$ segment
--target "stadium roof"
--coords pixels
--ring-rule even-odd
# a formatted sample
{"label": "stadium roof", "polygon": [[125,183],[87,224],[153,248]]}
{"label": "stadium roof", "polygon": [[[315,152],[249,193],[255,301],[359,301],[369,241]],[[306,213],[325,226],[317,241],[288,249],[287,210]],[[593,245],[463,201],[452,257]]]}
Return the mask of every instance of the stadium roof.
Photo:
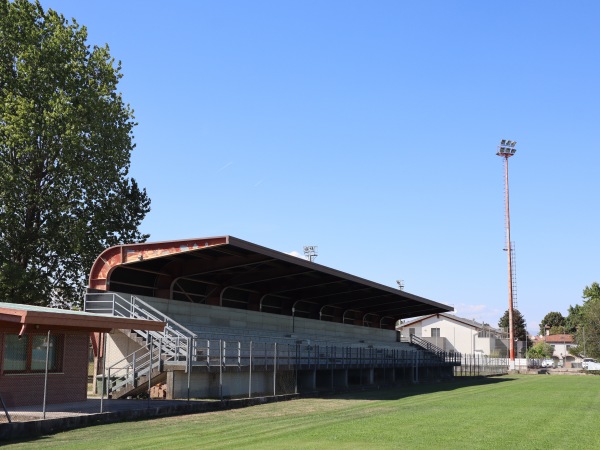
{"label": "stadium roof", "polygon": [[90,271],[89,290],[104,290],[268,312],[342,322],[351,321],[369,323],[386,321],[392,327],[396,320],[428,314],[452,311],[452,307],[358,277],[303,259],[257,245],[231,236],[221,236],[164,242],[122,245],[109,248],[98,257]]}

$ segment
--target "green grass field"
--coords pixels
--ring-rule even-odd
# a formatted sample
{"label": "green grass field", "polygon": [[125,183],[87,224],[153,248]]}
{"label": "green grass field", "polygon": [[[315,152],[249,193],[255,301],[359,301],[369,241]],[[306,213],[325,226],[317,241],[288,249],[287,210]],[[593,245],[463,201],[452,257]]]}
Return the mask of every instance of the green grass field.
{"label": "green grass field", "polygon": [[455,382],[349,394],[319,399],[302,399],[263,405],[236,410],[99,426],[71,431],[11,445],[5,448],[112,448],[175,449],[192,448],[276,448],[280,449],[367,448],[446,449],[451,448],[522,449],[585,449],[600,448],[600,377],[585,376],[531,375],[527,376],[508,376],[477,380],[460,380]]}

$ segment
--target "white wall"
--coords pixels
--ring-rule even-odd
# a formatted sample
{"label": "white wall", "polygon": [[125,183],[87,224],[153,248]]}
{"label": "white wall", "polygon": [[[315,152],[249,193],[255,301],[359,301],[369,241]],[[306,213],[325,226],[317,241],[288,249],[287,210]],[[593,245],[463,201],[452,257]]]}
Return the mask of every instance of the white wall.
{"label": "white wall", "polygon": [[[441,348],[444,348],[444,337],[448,345],[445,349],[467,354],[472,354],[476,349],[476,345],[474,337],[477,333],[474,329],[466,325],[462,325],[448,319],[443,316],[438,317],[432,316],[414,324],[408,324],[402,327],[402,335],[408,337],[409,328],[415,328],[415,335],[423,338]],[[432,337],[432,328],[440,328],[440,338]]]}
{"label": "white wall", "polygon": [[142,345],[140,345],[119,330],[115,330],[107,335],[107,344],[106,348],[107,360],[107,365],[111,364],[129,355],[135,351],[140,349]]}
{"label": "white wall", "polygon": [[[480,354],[489,355],[496,351],[496,339],[487,337],[480,338],[477,336],[478,332],[476,328],[460,322],[452,320],[443,316],[432,316],[416,323],[401,326],[402,337],[408,337],[410,327],[415,329],[415,335],[422,338],[447,351],[456,351],[465,354],[482,353]],[[438,338],[432,336],[432,328],[440,328],[440,337]]]}

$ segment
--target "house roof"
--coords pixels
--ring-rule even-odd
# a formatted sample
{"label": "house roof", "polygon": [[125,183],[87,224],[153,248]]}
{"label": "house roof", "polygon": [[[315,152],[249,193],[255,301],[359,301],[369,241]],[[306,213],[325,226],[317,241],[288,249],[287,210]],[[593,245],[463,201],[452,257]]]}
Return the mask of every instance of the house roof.
{"label": "house roof", "polygon": [[154,331],[160,331],[164,330],[165,322],[117,317],[109,315],[28,305],[11,303],[0,303],[0,325],[2,329],[10,331],[19,330],[23,332],[57,330],[97,332],[108,332],[114,329],[138,329]]}
{"label": "house roof", "polygon": [[230,236],[213,237],[151,243],[121,245],[107,249],[97,258],[90,273],[89,290],[105,290],[206,304],[214,292],[237,291],[236,301],[240,301],[240,292],[261,299],[261,309],[266,297],[275,306],[268,311],[291,315],[294,309],[299,316],[299,310],[309,310],[312,317],[330,316],[347,317],[364,317],[369,314],[389,318],[392,328],[396,320],[424,314],[451,311],[452,307],[300,258],[264,247]]}
{"label": "house roof", "polygon": [[433,317],[442,317],[449,320],[460,323],[479,330],[483,329],[494,330],[500,332],[501,330],[479,322],[472,320],[456,316],[457,315],[442,313],[438,313],[414,318],[402,324],[399,328],[405,328]]}
{"label": "house roof", "polygon": [[556,335],[552,335],[542,336],[542,339],[547,343],[553,344],[560,343],[568,343],[566,344],[574,343],[574,338],[572,335],[568,334],[554,334]]}

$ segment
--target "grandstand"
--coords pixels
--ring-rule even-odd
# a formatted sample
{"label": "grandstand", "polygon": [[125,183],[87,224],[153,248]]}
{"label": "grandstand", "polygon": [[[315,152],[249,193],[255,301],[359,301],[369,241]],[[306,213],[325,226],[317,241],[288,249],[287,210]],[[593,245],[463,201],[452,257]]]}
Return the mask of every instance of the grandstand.
{"label": "grandstand", "polygon": [[[395,329],[398,320],[428,314],[452,311],[451,307],[305,260],[229,236],[176,241],[123,245],[109,248],[98,257],[92,268],[85,303],[86,311],[136,318],[159,320],[167,323],[164,332],[125,330],[108,335],[106,346],[106,372],[110,394],[115,398],[147,392],[149,386],[160,385],[167,398],[216,398],[297,393],[344,389],[452,377],[452,367],[461,359],[424,343],[405,341]],[[97,357],[97,370],[104,366]]]}

